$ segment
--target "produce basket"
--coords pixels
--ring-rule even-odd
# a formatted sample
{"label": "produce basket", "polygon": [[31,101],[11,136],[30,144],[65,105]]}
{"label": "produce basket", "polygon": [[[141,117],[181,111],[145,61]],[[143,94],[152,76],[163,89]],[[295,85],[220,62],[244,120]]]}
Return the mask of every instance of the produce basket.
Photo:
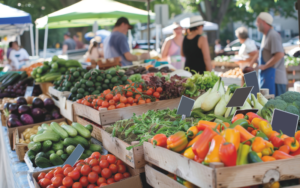
{"label": "produce basket", "polygon": [[100,58],[97,62],[98,66],[100,70],[105,70],[111,67],[120,66],[121,66],[121,57],[117,57],[108,59]]}
{"label": "produce basket", "polygon": [[[24,161],[24,158],[25,154],[28,150],[27,144],[25,143],[21,143],[20,140],[21,138],[25,140],[24,137],[24,135],[22,134],[27,128],[31,128],[35,126],[39,126],[43,124],[44,123],[35,123],[37,124],[28,125],[28,127],[26,126],[16,127],[13,133],[13,143],[14,141],[13,147],[15,150],[17,154],[18,158],[20,161]],[[49,123],[54,122],[60,123],[61,122],[65,122],[65,119],[63,118],[59,119],[57,119],[55,120],[49,121]]]}
{"label": "produce basket", "polygon": [[224,167],[222,163],[210,163],[209,167],[201,164],[172,151],[158,146],[154,148],[152,144],[148,142],[143,143],[145,159],[146,161],[167,171],[175,174],[199,187],[215,188],[219,188],[232,187],[230,188],[258,185],[274,181],[278,181],[294,179],[300,179],[300,158],[296,157],[291,159],[285,159],[268,162],[250,164],[231,167]]}
{"label": "produce basket", "polygon": [[45,95],[51,96],[49,91],[49,87],[53,87],[55,85],[53,83],[49,82],[45,82],[43,83],[35,83],[35,84],[40,86],[41,89],[43,94],[47,94]]}
{"label": "produce basket", "polygon": [[[46,170],[52,169],[56,167],[58,166],[48,167],[50,168],[44,168],[34,167],[32,162],[30,160],[28,156],[28,152],[27,151],[24,157],[24,160],[29,169],[29,172],[34,172]],[[102,149],[102,151],[100,152],[103,156],[104,155],[108,154],[108,151],[103,147],[102,143],[97,140],[93,138],[92,137],[91,142],[94,144],[101,145]]]}

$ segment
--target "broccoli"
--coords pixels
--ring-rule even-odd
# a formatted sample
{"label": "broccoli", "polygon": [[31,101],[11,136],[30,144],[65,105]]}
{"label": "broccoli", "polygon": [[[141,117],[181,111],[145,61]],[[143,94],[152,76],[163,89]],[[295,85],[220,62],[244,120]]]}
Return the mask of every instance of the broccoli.
{"label": "broccoli", "polygon": [[294,114],[299,115],[300,109],[300,93],[288,91],[289,92],[287,92],[268,101],[262,109],[261,113],[262,117],[270,122],[271,122],[272,118],[273,112],[275,108],[281,110],[289,112]]}

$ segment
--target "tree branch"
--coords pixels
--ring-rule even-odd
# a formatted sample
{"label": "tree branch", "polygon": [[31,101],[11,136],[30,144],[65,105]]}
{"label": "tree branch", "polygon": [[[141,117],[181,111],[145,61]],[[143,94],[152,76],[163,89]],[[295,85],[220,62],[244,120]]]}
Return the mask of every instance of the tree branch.
{"label": "tree branch", "polygon": [[211,4],[209,0],[204,0],[205,4],[205,8],[207,19],[205,20],[210,21],[212,21],[212,12],[211,7],[212,9]]}
{"label": "tree branch", "polygon": [[222,1],[219,11],[218,15],[216,19],[219,23],[217,24],[220,24],[222,20],[223,19],[228,7],[230,2],[232,1],[230,0],[222,0]]}
{"label": "tree branch", "polygon": [[198,5],[196,5],[198,9],[199,13],[200,13],[204,20],[207,20],[207,17],[202,9],[200,2]]}

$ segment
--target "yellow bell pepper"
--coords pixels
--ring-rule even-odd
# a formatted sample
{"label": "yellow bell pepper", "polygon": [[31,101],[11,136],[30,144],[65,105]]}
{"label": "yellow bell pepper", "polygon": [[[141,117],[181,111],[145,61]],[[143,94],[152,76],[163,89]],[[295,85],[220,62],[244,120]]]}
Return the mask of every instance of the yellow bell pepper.
{"label": "yellow bell pepper", "polygon": [[256,154],[259,156],[260,159],[262,157],[262,153],[260,152]]}
{"label": "yellow bell pepper", "polygon": [[279,182],[275,182],[273,183],[268,183],[263,186],[263,188],[280,188],[280,183]]}
{"label": "yellow bell pepper", "polygon": [[192,147],[187,148],[184,152],[183,155],[184,156],[190,159],[194,159],[195,155],[192,149]]}
{"label": "yellow bell pepper", "polygon": [[226,129],[221,132],[221,136],[223,136],[225,138],[226,142],[230,142],[231,143],[235,146],[236,150],[238,150],[240,142],[240,135],[239,131],[234,129],[228,128]]}
{"label": "yellow bell pepper", "polygon": [[273,129],[272,131],[272,127],[271,124],[265,121],[261,121],[259,124],[259,129],[269,138],[271,137],[272,133]]}
{"label": "yellow bell pepper", "polygon": [[265,156],[270,156],[274,153],[273,152],[271,148],[266,148],[262,150],[262,155]]}

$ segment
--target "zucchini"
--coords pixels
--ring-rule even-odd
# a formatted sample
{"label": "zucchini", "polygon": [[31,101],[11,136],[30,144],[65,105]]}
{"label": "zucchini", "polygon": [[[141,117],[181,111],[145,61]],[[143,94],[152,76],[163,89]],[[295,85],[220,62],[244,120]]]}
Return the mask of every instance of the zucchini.
{"label": "zucchini", "polygon": [[20,77],[22,77],[18,74],[15,74],[8,79],[10,80],[8,80],[4,83],[2,83],[1,87],[5,88],[5,87],[9,85],[13,85],[17,80],[19,80]]}
{"label": "zucchini", "polygon": [[7,73],[2,76],[1,75],[0,82],[1,82],[11,75],[12,73],[13,72],[9,72]]}
{"label": "zucchini", "polygon": [[72,126],[63,124],[64,125],[61,125],[62,128],[72,137],[78,136],[77,135],[77,130],[74,128]]}
{"label": "zucchini", "polygon": [[102,147],[100,145],[94,144],[90,144],[89,149],[90,151],[94,152],[98,152],[102,150]]}
{"label": "zucchini", "polygon": [[50,140],[54,142],[58,142],[60,140],[60,136],[55,133],[51,131],[50,133],[50,131],[46,131],[46,132],[42,134],[36,135],[33,139],[34,142],[42,142],[48,140]]}
{"label": "zucchini", "polygon": [[55,122],[52,122],[50,125],[50,126],[55,133],[59,135],[62,139],[68,138],[69,137],[68,133]]}
{"label": "zucchini", "polygon": [[89,130],[82,125],[78,123],[74,122],[72,123],[72,127],[73,127],[77,130],[79,134],[85,138],[89,139],[91,138],[91,134]]}
{"label": "zucchini", "polygon": [[93,129],[93,126],[90,124],[89,124],[84,127],[87,129],[92,133]]}
{"label": "zucchini", "polygon": [[[80,143],[84,148],[88,148],[89,147],[89,143],[84,137],[80,136],[75,136],[73,139],[77,141],[79,145]],[[77,146],[76,144],[75,146]]]}
{"label": "zucchini", "polygon": [[38,167],[43,168],[47,168],[53,166],[49,160],[43,157],[40,157],[35,159],[35,163]]}

